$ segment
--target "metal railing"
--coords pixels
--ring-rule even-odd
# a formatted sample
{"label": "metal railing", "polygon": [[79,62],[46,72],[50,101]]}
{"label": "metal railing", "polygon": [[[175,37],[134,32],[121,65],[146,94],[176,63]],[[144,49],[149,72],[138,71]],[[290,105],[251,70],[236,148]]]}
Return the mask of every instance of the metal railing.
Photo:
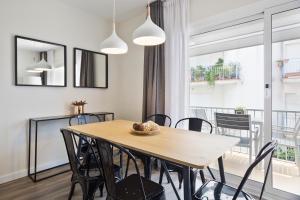
{"label": "metal railing", "polygon": [[300,59],[285,59],[287,60],[282,60],[280,64],[282,71],[282,76],[283,78],[287,78],[295,76],[299,76],[300,74]]}
{"label": "metal railing", "polygon": [[240,68],[238,64],[231,64],[233,63],[226,65],[221,64],[223,65],[205,66],[198,66],[194,68],[191,68],[191,80],[192,82],[209,81],[213,79],[214,80],[225,80],[240,79]]}
{"label": "metal railing", "polygon": [[[288,138],[283,134],[284,130],[293,130],[297,122],[300,118],[300,111],[275,110],[272,110],[272,138],[278,141],[279,145],[274,155],[277,159],[293,162],[295,162],[295,142],[291,139]],[[188,115],[203,118],[209,121],[213,124],[215,124],[215,112],[226,113],[235,113],[235,108],[213,107],[190,106],[188,110]],[[259,122],[263,124],[264,118],[264,109],[245,109],[245,114],[251,115],[251,120],[255,122]],[[238,151],[245,154],[244,151]],[[261,130],[262,135],[264,130]]]}

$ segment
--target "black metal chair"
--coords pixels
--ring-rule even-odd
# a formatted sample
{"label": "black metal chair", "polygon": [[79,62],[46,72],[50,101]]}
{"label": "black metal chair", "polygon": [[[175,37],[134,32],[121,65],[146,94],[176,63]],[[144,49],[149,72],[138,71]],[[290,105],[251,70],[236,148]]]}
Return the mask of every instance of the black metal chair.
{"label": "black metal chair", "polygon": [[[70,126],[77,125],[81,125],[90,123],[99,122],[103,121],[98,115],[90,113],[82,113],[84,114],[75,115],[69,118],[69,124]],[[94,139],[88,138],[84,136],[83,136],[78,139],[73,138],[77,149],[78,156],[81,156],[81,154],[85,155],[87,152],[88,146],[89,148],[90,144],[96,154],[97,152],[97,148],[95,148],[96,144]],[[98,169],[98,167],[96,163],[96,161],[93,156],[90,155],[88,160],[90,169],[94,168]],[[116,165],[114,165],[114,169],[116,177],[120,179],[122,178],[121,175],[121,168],[123,167]],[[119,152],[114,155],[115,156],[120,156],[120,164],[121,166],[122,161],[121,157],[122,157],[121,153]],[[89,153],[92,154],[91,150]]]}
{"label": "black metal chair", "polygon": [[[82,113],[84,114],[80,114],[72,116],[69,119],[69,124],[70,126],[87,124],[89,123],[96,122],[100,122],[101,120],[99,116],[91,113]],[[75,138],[73,138],[75,142],[75,144],[78,150],[77,152],[79,155],[83,153],[84,154],[86,153],[87,147],[90,144],[85,144],[84,140],[81,138],[85,138],[83,137],[82,137],[78,139],[80,140],[75,140]],[[88,142],[94,143],[94,141],[92,140]],[[87,139],[86,136],[85,139]]]}
{"label": "black metal chair", "polygon": [[[144,166],[144,177],[148,178],[146,179],[151,179],[152,159],[150,156],[146,155],[136,151],[131,151],[133,150],[129,151],[137,158],[141,160]],[[155,114],[148,116],[146,120],[144,121],[148,121],[151,120],[158,124],[160,126],[166,126],[170,127],[172,122],[171,118],[167,115],[163,114]],[[127,161],[125,174],[125,178],[127,176],[129,165],[130,159],[128,156]],[[155,160],[157,167],[157,160]]]}
{"label": "black metal chair", "polygon": [[[107,200],[152,200],[165,200],[165,195],[164,188],[160,185],[150,180],[144,179],[146,178],[141,177],[136,161],[133,155],[127,150],[117,145],[108,142],[103,140],[98,139],[96,142],[100,156],[100,162],[102,166],[107,192]],[[136,174],[133,174],[121,180],[116,182],[114,178],[114,174],[112,169],[113,163],[112,151],[111,146],[113,146],[128,155],[133,162],[136,170]]]}
{"label": "black metal chair", "polygon": [[[189,130],[201,132],[206,132],[211,134],[213,130],[213,126],[212,125],[209,121],[199,118],[183,118],[176,123],[175,128],[182,124],[184,128],[186,124],[188,129]],[[182,185],[183,179],[183,168],[179,165],[170,162],[166,162],[166,168],[167,166],[169,172],[177,172],[179,181],[179,188],[180,190]],[[198,170],[191,169],[191,183],[192,193],[194,193],[195,189],[196,178],[197,176]],[[161,167],[160,172],[159,182],[161,185],[163,178],[164,170],[165,169]],[[204,174],[202,170],[199,171],[203,184],[205,180]],[[208,170],[213,179],[215,179],[215,177],[209,167],[207,167]],[[187,123],[187,124],[184,123],[188,122]]]}
{"label": "black metal chair", "polygon": [[250,195],[243,191],[243,188],[248,179],[251,174],[253,169],[261,162],[266,159],[267,156],[269,156],[269,159],[267,163],[267,169],[265,173],[264,181],[261,190],[259,199],[261,200],[264,192],[265,186],[269,171],[270,171],[270,166],[272,157],[277,145],[277,142],[269,142],[260,150],[254,161],[249,167],[246,172],[242,180],[237,188],[232,187],[223,183],[212,180],[207,182],[199,188],[199,190],[193,195],[193,199],[196,200],[210,199],[219,200],[231,199],[234,200],[254,200],[254,198]]}
{"label": "black metal chair", "polygon": [[[96,155],[92,147],[88,141],[82,136],[70,131],[66,129],[62,129],[61,131],[64,139],[67,152],[72,172],[71,184],[71,188],[68,199],[71,199],[74,192],[75,187],[77,183],[81,186],[83,194],[83,200],[90,200],[94,199],[95,192],[99,188],[102,196],[103,195],[104,179],[99,168],[100,167],[91,169],[89,165],[90,165],[90,161],[91,157]],[[76,152],[78,148],[75,148],[76,146],[74,138],[77,140],[83,140],[87,145],[87,150],[85,154],[81,153],[80,155]],[[92,154],[88,152],[93,152]]]}
{"label": "black metal chair", "polygon": [[98,122],[103,121],[98,115],[90,113],[81,113],[83,114],[74,115],[69,118],[69,125],[71,126],[76,125],[89,124],[87,123]]}
{"label": "black metal chair", "polygon": [[157,124],[161,126],[166,126],[171,127],[172,122],[171,118],[167,115],[163,114],[155,114],[148,116],[146,120],[147,121],[151,120],[155,122]]}

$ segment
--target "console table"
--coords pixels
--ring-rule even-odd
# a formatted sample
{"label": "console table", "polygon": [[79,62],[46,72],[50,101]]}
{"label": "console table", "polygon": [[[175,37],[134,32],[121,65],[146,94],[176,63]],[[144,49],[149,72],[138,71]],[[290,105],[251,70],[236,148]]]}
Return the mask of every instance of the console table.
{"label": "console table", "polygon": [[[37,171],[37,166],[38,140],[38,126],[41,122],[44,123],[50,121],[56,120],[71,119],[69,118],[76,116],[74,115],[61,115],[59,116],[51,116],[47,117],[31,118],[29,120],[29,141],[28,150],[29,148],[28,155],[28,176],[33,182],[37,182],[69,171],[70,169],[58,172],[44,177],[39,179],[37,179],[37,175],[56,168],[64,166],[69,164],[69,162],[66,163],[61,165],[56,166],[39,171]],[[106,121],[108,116],[111,116],[111,120],[114,120],[114,113],[110,112],[94,112],[96,113],[91,113],[99,116],[102,121]],[[34,128],[34,155],[31,155],[31,149],[32,143],[31,145],[32,139],[32,135],[33,125],[35,125]],[[31,156],[34,156],[34,158],[33,173],[31,173]]]}

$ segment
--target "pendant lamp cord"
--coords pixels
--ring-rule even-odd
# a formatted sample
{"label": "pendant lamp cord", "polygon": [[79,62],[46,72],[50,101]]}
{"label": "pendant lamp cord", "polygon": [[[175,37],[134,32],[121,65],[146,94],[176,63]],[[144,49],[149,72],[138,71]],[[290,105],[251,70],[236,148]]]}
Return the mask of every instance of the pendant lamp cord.
{"label": "pendant lamp cord", "polygon": [[148,7],[147,5],[148,16],[150,16],[150,1],[148,0]]}
{"label": "pendant lamp cord", "polygon": [[113,2],[113,31],[115,31],[115,20],[116,16],[115,18],[116,12],[116,5],[115,0]]}

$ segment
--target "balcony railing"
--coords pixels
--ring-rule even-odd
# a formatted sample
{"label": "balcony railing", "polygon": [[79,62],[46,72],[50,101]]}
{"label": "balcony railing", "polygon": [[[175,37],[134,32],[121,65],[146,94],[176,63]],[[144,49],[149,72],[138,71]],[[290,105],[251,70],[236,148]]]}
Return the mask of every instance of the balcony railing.
{"label": "balcony railing", "polygon": [[210,84],[214,84],[215,81],[222,80],[233,80],[240,79],[240,69],[239,64],[233,63],[228,64],[226,65],[222,63],[223,64],[218,64],[211,66],[202,66],[200,65],[191,69],[191,81],[194,82],[199,82],[206,81],[210,83]]}
{"label": "balcony railing", "polygon": [[300,77],[300,59],[284,59],[286,60],[282,60],[278,61],[279,64],[281,68],[282,78],[293,78]]}
{"label": "balcony railing", "polygon": [[[274,155],[278,159],[287,161],[291,162],[295,162],[295,143],[293,139],[288,139],[283,133],[284,130],[290,129],[290,130],[295,128],[296,123],[300,118],[300,111],[272,110],[272,138],[277,140],[279,144],[278,148]],[[235,108],[211,107],[190,106],[189,109],[189,115],[201,118],[206,119],[213,124],[217,124],[215,122],[215,112],[226,113],[235,113]],[[245,109],[245,114],[251,115],[252,122],[253,121],[259,122],[263,124],[264,118],[264,110],[260,109]],[[238,150],[238,152],[245,153],[244,151]],[[260,130],[262,135],[264,130]],[[240,133],[235,133],[238,134]]]}

